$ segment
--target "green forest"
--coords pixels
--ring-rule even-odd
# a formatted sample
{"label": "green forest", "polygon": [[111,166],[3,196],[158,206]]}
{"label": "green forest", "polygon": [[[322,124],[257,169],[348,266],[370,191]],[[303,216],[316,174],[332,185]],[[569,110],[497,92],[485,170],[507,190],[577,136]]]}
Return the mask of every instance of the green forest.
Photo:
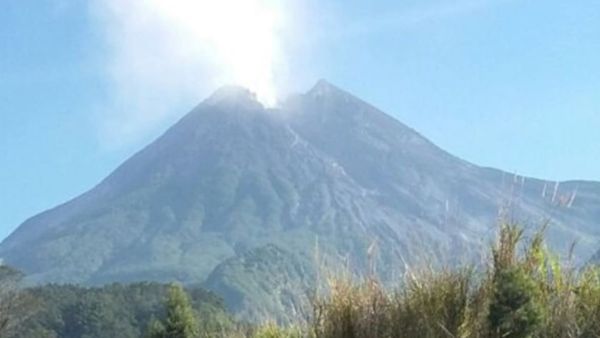
{"label": "green forest", "polygon": [[4,280],[3,285],[6,291],[2,295],[2,304],[6,303],[1,312],[3,327],[1,337],[27,338],[36,337],[64,337],[68,338],[83,337],[87,338],[114,337],[132,338],[145,336],[147,329],[152,322],[166,317],[166,302],[169,298],[169,292],[176,290],[185,294],[185,305],[198,323],[198,327],[209,336],[233,325],[233,319],[228,315],[220,298],[211,293],[200,288],[189,287],[184,291],[180,286],[154,283],[116,284],[92,288],[88,288],[72,285],[47,285],[20,290],[13,287],[15,271],[10,282]]}

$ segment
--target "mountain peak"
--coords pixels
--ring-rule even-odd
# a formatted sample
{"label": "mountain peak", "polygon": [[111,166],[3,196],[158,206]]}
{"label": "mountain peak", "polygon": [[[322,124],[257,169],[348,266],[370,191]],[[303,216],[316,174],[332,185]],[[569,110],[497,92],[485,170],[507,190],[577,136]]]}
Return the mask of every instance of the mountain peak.
{"label": "mountain peak", "polygon": [[317,82],[308,93],[310,95],[317,97],[322,96],[326,96],[336,92],[343,92],[343,91],[324,79],[319,79]]}
{"label": "mountain peak", "polygon": [[228,85],[218,88],[206,101],[209,105],[232,104],[249,104],[253,106],[257,105],[262,107],[262,104],[258,101],[257,96],[255,93],[244,87],[235,85]]}

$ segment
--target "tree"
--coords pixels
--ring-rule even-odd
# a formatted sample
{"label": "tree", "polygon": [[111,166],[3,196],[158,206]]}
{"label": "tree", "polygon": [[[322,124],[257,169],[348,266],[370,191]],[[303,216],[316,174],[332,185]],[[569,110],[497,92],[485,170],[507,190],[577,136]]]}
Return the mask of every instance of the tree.
{"label": "tree", "polygon": [[[191,306],[188,296],[182,286],[177,284],[174,284],[169,287],[166,305],[166,317],[164,325],[164,338],[196,338],[199,334],[199,324],[197,320],[195,312]],[[157,332],[160,332],[157,327]]]}
{"label": "tree", "polygon": [[149,323],[149,324],[146,330],[145,338],[165,338],[166,336],[165,328],[162,322],[158,320],[154,317]]}
{"label": "tree", "polygon": [[24,275],[19,271],[0,263],[0,337],[8,336],[11,331],[21,322],[28,318],[33,311],[34,303],[27,293],[20,288],[20,283]]}
{"label": "tree", "polygon": [[531,337],[533,333],[537,330],[542,322],[542,308],[535,298],[538,298],[536,286],[533,280],[522,267],[515,266],[501,269],[495,273],[493,284],[493,294],[489,309],[489,313],[488,317],[491,331],[500,337],[513,338],[522,338]]}

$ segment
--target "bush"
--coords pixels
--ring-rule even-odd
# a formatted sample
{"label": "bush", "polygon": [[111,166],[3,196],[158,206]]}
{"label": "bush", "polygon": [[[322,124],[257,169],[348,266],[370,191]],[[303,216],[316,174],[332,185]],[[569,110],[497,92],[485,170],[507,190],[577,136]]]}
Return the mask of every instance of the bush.
{"label": "bush", "polygon": [[539,327],[542,321],[542,310],[540,305],[537,300],[539,298],[536,286],[533,280],[523,269],[516,267],[509,267],[496,272],[493,283],[493,292],[488,317],[490,326],[490,330],[496,337],[517,338],[521,338],[530,337]]}

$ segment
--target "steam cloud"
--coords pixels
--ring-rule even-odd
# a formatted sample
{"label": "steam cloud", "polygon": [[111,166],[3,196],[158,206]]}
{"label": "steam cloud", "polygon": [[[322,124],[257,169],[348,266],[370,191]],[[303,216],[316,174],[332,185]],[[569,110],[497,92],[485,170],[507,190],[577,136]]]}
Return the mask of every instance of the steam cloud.
{"label": "steam cloud", "polygon": [[290,0],[283,8],[282,1],[258,0],[94,0],[91,4],[91,13],[109,53],[105,63],[108,89],[106,101],[98,109],[103,125],[103,137],[113,144],[121,144],[156,126],[176,110],[185,109],[182,105],[189,106],[219,86],[226,84],[235,84],[244,86],[256,93],[259,100],[267,105],[275,105],[279,92],[288,77],[285,49],[294,31],[295,19],[288,15],[292,10]]}

